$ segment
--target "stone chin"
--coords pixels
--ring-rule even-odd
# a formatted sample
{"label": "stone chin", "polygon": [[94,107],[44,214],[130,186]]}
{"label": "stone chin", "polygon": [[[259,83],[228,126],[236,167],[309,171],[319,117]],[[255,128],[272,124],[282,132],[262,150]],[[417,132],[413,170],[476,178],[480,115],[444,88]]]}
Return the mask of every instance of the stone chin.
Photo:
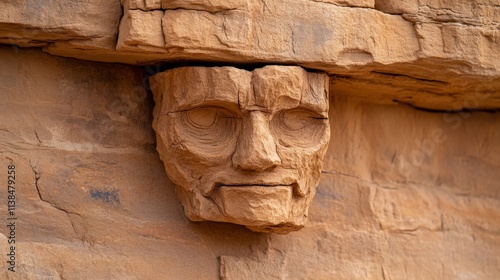
{"label": "stone chin", "polygon": [[[254,231],[261,232],[271,232],[284,234],[301,229],[307,220],[307,210],[314,194],[315,189],[305,196],[298,196],[294,194],[294,185],[271,186],[265,185],[243,185],[231,186],[221,185],[208,197],[201,195],[201,193],[193,194],[181,194],[179,195],[185,208],[186,215],[193,221],[208,221],[227,222],[242,225]],[[183,189],[178,187],[178,192],[183,192]]]}
{"label": "stone chin", "polygon": [[315,193],[330,135],[328,117],[328,80],[326,74],[310,73],[299,67],[289,66],[267,66],[253,71],[248,71],[230,67],[186,67],[168,70],[151,78],[156,105],[153,124],[157,137],[157,148],[168,175],[174,184],[186,214],[191,221],[207,221],[226,222],[243,225],[254,231],[283,234],[300,229],[305,226],[309,206]]}
{"label": "stone chin", "polygon": [[235,223],[245,225],[256,231],[271,231],[276,232],[285,227],[287,231],[291,229],[301,229],[304,225],[305,219],[297,219],[298,217],[293,217],[293,208],[295,201],[300,198],[293,198],[293,186],[275,186],[248,185],[244,186],[220,186],[211,198],[212,198],[219,208],[225,219]]}

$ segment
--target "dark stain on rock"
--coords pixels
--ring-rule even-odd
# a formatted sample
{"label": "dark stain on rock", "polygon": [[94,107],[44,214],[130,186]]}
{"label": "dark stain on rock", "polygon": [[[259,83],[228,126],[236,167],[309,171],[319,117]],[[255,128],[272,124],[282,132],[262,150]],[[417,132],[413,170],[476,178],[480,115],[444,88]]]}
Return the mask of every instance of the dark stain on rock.
{"label": "dark stain on rock", "polygon": [[90,195],[92,198],[108,204],[110,203],[115,204],[119,204],[120,202],[119,196],[117,190],[108,191],[102,190],[90,190]]}

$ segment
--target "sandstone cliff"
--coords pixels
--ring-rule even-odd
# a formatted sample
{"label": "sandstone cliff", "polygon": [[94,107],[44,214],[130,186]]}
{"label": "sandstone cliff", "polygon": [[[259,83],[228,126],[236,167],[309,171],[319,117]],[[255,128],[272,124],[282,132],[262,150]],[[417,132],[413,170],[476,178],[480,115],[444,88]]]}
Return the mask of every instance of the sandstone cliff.
{"label": "sandstone cliff", "polygon": [[[500,31],[500,6],[497,0],[466,1],[416,0],[409,1],[383,0],[192,1],[188,0],[62,1],[0,0],[0,119],[0,218],[8,225],[8,165],[16,166],[16,272],[9,271],[6,262],[0,268],[0,274],[6,279],[407,279],[496,279],[500,273],[500,114]],[[154,103],[145,83],[147,76],[173,64],[252,66],[270,64],[298,65],[330,74],[330,106],[331,140],[317,193],[311,206],[306,228],[284,236],[252,232],[233,224],[189,222],[158,157],[151,122]],[[0,251],[8,261],[10,230],[1,226]]]}

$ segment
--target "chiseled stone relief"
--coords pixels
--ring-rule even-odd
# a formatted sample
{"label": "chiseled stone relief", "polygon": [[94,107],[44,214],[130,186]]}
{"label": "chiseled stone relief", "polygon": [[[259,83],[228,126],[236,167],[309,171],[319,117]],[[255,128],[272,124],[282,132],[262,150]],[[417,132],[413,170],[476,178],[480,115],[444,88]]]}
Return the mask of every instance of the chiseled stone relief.
{"label": "chiseled stone relief", "polygon": [[328,78],[326,74],[308,72],[297,66],[266,66],[251,71],[230,67],[184,67],[171,69],[152,76],[150,81],[156,104],[153,125],[157,135],[157,148],[169,176],[177,187],[178,195],[188,217],[193,221],[214,221],[241,224],[254,231],[285,234],[303,228],[307,218],[308,208],[315,193],[330,135],[328,116]]}
{"label": "chiseled stone relief", "polygon": [[[5,260],[0,279],[341,279],[500,279],[500,0],[231,0],[168,0],[72,1],[0,0],[0,190],[0,220],[0,250]],[[151,124],[153,100],[143,81],[155,72],[150,84],[156,98],[155,133]],[[180,65],[231,65],[236,67],[176,67]],[[327,121],[327,89],[330,94]],[[9,180],[15,165],[15,180]]]}

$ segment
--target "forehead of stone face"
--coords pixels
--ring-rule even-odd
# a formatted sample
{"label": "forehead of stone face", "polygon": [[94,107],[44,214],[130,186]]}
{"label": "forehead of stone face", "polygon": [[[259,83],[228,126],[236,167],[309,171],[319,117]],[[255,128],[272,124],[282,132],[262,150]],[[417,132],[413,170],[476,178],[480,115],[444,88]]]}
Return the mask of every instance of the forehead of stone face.
{"label": "forehead of stone face", "polygon": [[240,108],[245,111],[259,110],[269,112],[300,107],[307,108],[319,112],[328,112],[328,78],[326,74],[320,73],[309,73],[302,68],[297,66],[267,66],[263,68],[255,69],[252,73],[252,92],[248,95],[240,95]]}
{"label": "forehead of stone face", "polygon": [[153,90],[162,96],[155,96],[155,101],[164,105],[163,113],[179,111],[190,109],[202,105],[219,105],[234,109],[238,109],[238,101],[239,95],[247,95],[250,90],[252,73],[248,71],[232,67],[183,67],[168,70],[151,77],[151,88],[158,87]]}
{"label": "forehead of stone face", "polygon": [[154,95],[156,104],[161,106],[161,113],[165,113],[185,110],[204,105],[219,105],[237,110],[248,111],[257,110],[269,112],[280,110],[300,107],[305,108],[321,113],[326,113],[328,109],[328,76],[323,73],[311,73],[298,66],[267,66],[250,72],[245,70],[232,67],[184,67],[171,69],[151,77],[150,82]]}

